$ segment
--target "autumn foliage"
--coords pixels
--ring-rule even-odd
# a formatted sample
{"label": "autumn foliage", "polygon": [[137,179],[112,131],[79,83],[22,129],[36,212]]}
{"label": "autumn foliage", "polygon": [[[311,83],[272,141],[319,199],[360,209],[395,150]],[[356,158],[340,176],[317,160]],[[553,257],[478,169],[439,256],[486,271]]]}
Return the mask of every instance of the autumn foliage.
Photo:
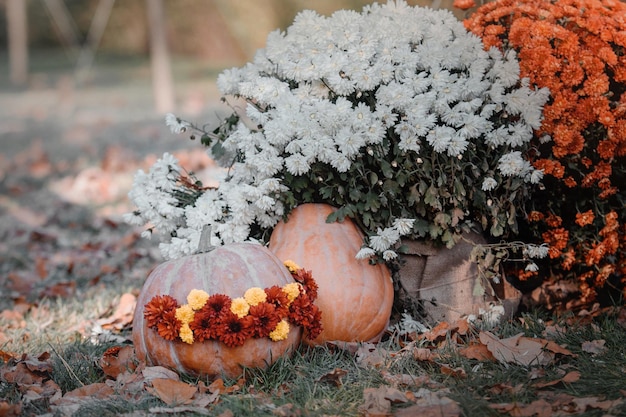
{"label": "autumn foliage", "polygon": [[[482,38],[486,48],[495,47],[516,52],[520,62],[521,77],[528,77],[532,85],[550,88],[551,98],[544,108],[544,118],[541,129],[535,134],[534,167],[545,170],[544,189],[537,191],[527,207],[527,223],[529,238],[549,245],[549,267],[542,271],[557,279],[575,279],[578,284],[580,303],[595,301],[599,291],[607,282],[624,285],[626,277],[626,104],[626,4],[616,0],[500,0],[483,5],[464,22],[467,28]],[[520,278],[527,279],[538,272],[518,271]]]}

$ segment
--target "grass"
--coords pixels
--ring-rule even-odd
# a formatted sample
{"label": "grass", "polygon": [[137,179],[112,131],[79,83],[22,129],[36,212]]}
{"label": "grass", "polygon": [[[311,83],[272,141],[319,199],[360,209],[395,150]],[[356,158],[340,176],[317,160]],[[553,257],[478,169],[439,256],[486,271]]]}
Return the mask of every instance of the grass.
{"label": "grass", "polygon": [[[220,395],[219,400],[206,408],[208,415],[238,416],[327,415],[354,416],[362,415],[363,393],[366,388],[393,387],[404,393],[435,392],[457,402],[464,416],[494,416],[511,415],[496,409],[501,404],[524,408],[541,398],[556,404],[563,399],[597,397],[602,400],[623,400],[626,395],[626,332],[616,315],[608,311],[592,319],[564,316],[557,319],[539,313],[527,314],[488,330],[502,338],[521,333],[529,337],[548,337],[571,351],[574,356],[563,356],[541,369],[465,358],[459,350],[476,337],[480,329],[474,329],[473,334],[461,337],[451,334],[442,342],[415,341],[416,346],[430,349],[437,356],[432,360],[417,360],[411,355],[398,355],[402,341],[391,336],[379,344],[380,351],[388,354],[377,366],[363,365],[353,353],[332,346],[316,347],[303,347],[290,356],[280,358],[266,370],[245,369],[243,380],[224,380],[226,386],[239,385],[232,393]],[[106,309],[113,296],[102,292],[92,294],[97,301],[86,303],[43,303],[55,325],[48,325],[45,332],[34,331],[41,325],[41,316],[25,316],[25,328],[8,330],[13,336],[29,339],[26,348],[28,354],[37,355],[44,351],[51,353],[52,370],[50,376],[64,393],[82,386],[107,381],[98,361],[105,350],[116,343],[99,343],[66,331],[80,319],[93,318]],[[106,400],[94,400],[83,403],[73,411],[76,416],[110,416],[123,414],[148,415],[157,407],[166,406],[157,398],[143,390],[126,395],[116,395]],[[18,386],[0,381],[0,397],[11,403],[22,402],[24,415],[46,414],[50,405],[46,400],[26,401]],[[589,406],[578,416],[626,415],[626,400],[611,410]],[[606,350],[601,353],[591,353],[583,349],[583,343],[604,339]],[[580,371],[580,379],[570,383],[557,382],[570,371]],[[192,384],[199,384],[198,378],[182,374],[182,380]],[[411,375],[414,380],[405,379],[399,384],[394,382],[393,376]],[[171,415],[201,415],[194,411],[174,411]],[[393,404],[392,410],[398,411],[414,402]],[[339,380],[327,377],[340,369],[343,375]],[[562,406],[555,415],[568,415],[566,406]],[[552,385],[537,387],[535,383],[558,381]],[[552,330],[552,336],[545,336],[545,330]],[[452,374],[444,369],[455,370]],[[207,385],[212,381],[202,380]]]}

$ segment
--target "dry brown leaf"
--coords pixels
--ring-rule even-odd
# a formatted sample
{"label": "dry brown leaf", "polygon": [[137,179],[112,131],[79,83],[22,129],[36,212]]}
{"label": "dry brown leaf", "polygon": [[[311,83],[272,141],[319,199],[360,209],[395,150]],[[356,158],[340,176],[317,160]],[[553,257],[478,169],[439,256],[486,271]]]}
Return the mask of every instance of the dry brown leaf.
{"label": "dry brown leaf", "polygon": [[452,368],[444,364],[440,364],[440,372],[443,374],[451,376],[455,378],[465,378],[468,376],[467,375],[464,369],[460,367]]}
{"label": "dry brown leaf", "polygon": [[504,363],[514,363],[525,366],[538,365],[546,365],[553,361],[553,354],[544,350],[545,342],[544,340],[525,337],[521,333],[512,337],[501,339],[491,333],[483,330],[479,335],[479,339],[483,343],[499,362]]}
{"label": "dry brown leaf", "polygon": [[536,339],[545,342],[544,348],[548,350],[553,353],[568,356],[576,357],[577,355],[573,353],[568,349],[560,345],[553,341],[549,341],[544,339]]}
{"label": "dry brown leaf", "polygon": [[392,374],[384,370],[381,374],[384,380],[389,384],[395,387],[400,386],[421,386],[427,384],[431,382],[429,375],[424,375],[418,376],[406,374]]}
{"label": "dry brown leaf", "polygon": [[358,365],[365,366],[369,366],[377,368],[384,366],[386,360],[390,355],[388,351],[384,349],[379,348],[375,345],[371,343],[365,343],[360,346],[357,350],[356,355],[356,361]]}
{"label": "dry brown leaf", "polygon": [[511,403],[490,404],[489,407],[503,413],[507,413],[513,417],[551,417],[553,414],[553,406],[544,399],[539,399],[529,404]]}
{"label": "dry brown leaf", "polygon": [[115,379],[120,374],[126,371],[131,371],[135,369],[136,365],[134,361],[135,354],[133,346],[115,346],[106,350],[100,360],[99,363],[105,375]]}
{"label": "dry brown leaf", "polygon": [[395,417],[457,417],[462,415],[462,411],[459,404],[449,398],[442,395],[438,392],[433,392],[425,389],[421,389],[414,394],[416,404],[395,411],[393,415]]}
{"label": "dry brown leaf", "polygon": [[152,379],[152,387],[145,387],[152,394],[156,396],[168,405],[186,405],[192,403],[192,398],[197,391],[197,387],[178,380],[166,379],[157,379]]}
{"label": "dry brown leaf", "polygon": [[385,417],[391,415],[391,402],[387,397],[387,392],[388,388],[384,387],[377,388],[365,388],[363,392],[363,403],[359,408],[363,416],[372,417]]}
{"label": "dry brown leaf", "polygon": [[436,357],[432,350],[425,348],[420,348],[414,347],[412,350],[413,358],[418,361],[433,361]]}
{"label": "dry brown leaf", "polygon": [[167,368],[160,366],[149,366],[142,370],[142,374],[146,381],[146,382],[150,383],[154,379],[166,379],[179,380],[179,375],[175,372]]}
{"label": "dry brown leaf", "polygon": [[455,326],[454,327],[448,322],[439,322],[434,328],[427,332],[421,336],[432,342],[446,338],[447,334],[457,330],[459,328]]}
{"label": "dry brown leaf", "polygon": [[556,385],[560,383],[571,383],[575,382],[579,380],[581,375],[579,371],[571,371],[565,375],[561,378],[554,380],[543,382],[537,382],[533,384],[534,387],[541,388],[552,386]]}
{"label": "dry brown leaf", "polygon": [[208,386],[208,390],[212,393],[225,394],[229,394],[237,391],[240,389],[241,385],[245,384],[245,380],[243,379],[238,380],[237,384],[230,386],[225,386],[223,379],[219,378],[214,381]]}
{"label": "dry brown leaf", "polygon": [[318,382],[322,382],[329,383],[337,387],[343,386],[342,378],[347,375],[348,371],[340,368],[335,368],[335,369],[323,375],[317,379]]}
{"label": "dry brown leaf", "polygon": [[105,399],[110,397],[115,393],[113,388],[104,383],[93,383],[95,384],[86,385],[73,390],[68,392],[64,396],[64,398],[77,398],[86,397],[100,399]]}
{"label": "dry brown leaf", "polygon": [[622,404],[623,400],[619,399],[613,400],[601,400],[596,397],[585,397],[581,398],[573,398],[571,401],[577,405],[577,412],[582,413],[591,409],[599,409],[603,410],[608,411]]}
{"label": "dry brown leaf", "polygon": [[117,306],[113,314],[109,317],[98,320],[97,323],[105,329],[121,330],[132,323],[134,313],[136,304],[136,297],[130,293],[126,293],[121,296]]}
{"label": "dry brown leaf", "polygon": [[152,415],[169,414],[174,414],[178,415],[181,414],[186,415],[186,413],[193,413],[193,415],[211,415],[211,411],[207,409],[202,407],[192,406],[177,406],[175,407],[152,407],[148,410]]}
{"label": "dry brown leaf", "polygon": [[469,359],[473,359],[481,361],[496,361],[496,359],[492,353],[489,350],[485,344],[473,343],[459,350],[459,354]]}
{"label": "dry brown leaf", "polygon": [[5,401],[0,401],[0,416],[5,417],[17,417],[22,415],[22,407],[21,403],[11,404]]}
{"label": "dry brown leaf", "polygon": [[586,341],[582,343],[582,351],[589,353],[593,355],[597,355],[605,353],[609,349],[605,346],[606,340],[594,340],[592,341]]}

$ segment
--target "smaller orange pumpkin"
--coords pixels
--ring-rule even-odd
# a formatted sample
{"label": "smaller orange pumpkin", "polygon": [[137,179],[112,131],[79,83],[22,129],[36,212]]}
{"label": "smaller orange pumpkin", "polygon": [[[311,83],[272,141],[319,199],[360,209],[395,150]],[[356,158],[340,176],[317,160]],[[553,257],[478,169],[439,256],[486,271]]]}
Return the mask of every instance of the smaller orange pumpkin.
{"label": "smaller orange pumpkin", "polygon": [[161,365],[179,372],[210,377],[221,376],[234,378],[240,375],[243,367],[254,368],[264,368],[297,347],[301,340],[302,328],[291,324],[284,340],[273,341],[268,337],[249,337],[239,346],[229,347],[217,340],[207,340],[185,343],[181,339],[167,340],[149,325],[145,316],[146,306],[158,297],[176,301],[182,305],[193,290],[201,290],[209,294],[223,294],[233,299],[242,297],[249,288],[269,288],[275,286],[281,287],[295,282],[291,274],[281,261],[265,247],[250,243],[238,243],[216,248],[210,252],[188,256],[183,258],[166,262],[156,267],[149,275],[139,295],[133,321],[133,340],[138,359],[152,365]]}
{"label": "smaller orange pumpkin", "polygon": [[311,270],[319,288],[316,303],[322,313],[322,333],[313,340],[303,339],[307,344],[320,344],[330,341],[342,341],[347,342],[379,340],[388,325],[394,298],[393,285],[389,269],[383,264],[372,265],[366,260],[359,260],[355,258],[363,243],[363,235],[358,227],[348,217],[342,222],[327,223],[326,218],[336,210],[331,205],[307,203],[296,207],[290,214],[286,222],[279,222],[270,236],[269,248],[279,259],[290,259],[306,270]]}

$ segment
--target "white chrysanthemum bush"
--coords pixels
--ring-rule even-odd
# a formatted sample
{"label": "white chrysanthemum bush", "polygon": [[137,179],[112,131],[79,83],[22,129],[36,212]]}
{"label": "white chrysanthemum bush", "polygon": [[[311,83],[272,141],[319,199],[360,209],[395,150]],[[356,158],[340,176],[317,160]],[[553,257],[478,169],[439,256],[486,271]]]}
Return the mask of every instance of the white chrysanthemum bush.
{"label": "white chrysanthemum bush", "polygon": [[[213,246],[251,239],[265,240],[274,225],[297,205],[309,202],[326,202],[338,208],[329,221],[351,217],[367,235],[359,257],[380,256],[389,261],[395,258],[401,236],[425,239],[452,246],[468,229],[478,227],[491,237],[504,239],[516,234],[518,212],[530,188],[541,182],[542,172],[533,168],[526,158],[534,130],[540,126],[548,91],[531,89],[527,80],[519,78],[519,66],[513,51],[504,56],[496,48],[485,51],[479,38],[465,30],[462,24],[448,11],[408,6],[404,1],[367,6],[362,12],[340,11],[327,18],[309,10],[299,14],[287,31],[270,33],[266,45],[247,66],[224,71],[217,80],[223,96],[246,100],[245,114],[234,114],[214,131],[200,133],[214,158],[229,168],[218,188],[204,188],[186,175],[171,155],[166,155],[147,172],[138,173],[130,197],[138,209],[127,220],[138,225],[149,225],[169,237],[160,246],[167,258],[176,258],[196,251],[203,230],[210,230]],[[188,122],[170,116],[168,123],[175,133],[200,129]]]}

